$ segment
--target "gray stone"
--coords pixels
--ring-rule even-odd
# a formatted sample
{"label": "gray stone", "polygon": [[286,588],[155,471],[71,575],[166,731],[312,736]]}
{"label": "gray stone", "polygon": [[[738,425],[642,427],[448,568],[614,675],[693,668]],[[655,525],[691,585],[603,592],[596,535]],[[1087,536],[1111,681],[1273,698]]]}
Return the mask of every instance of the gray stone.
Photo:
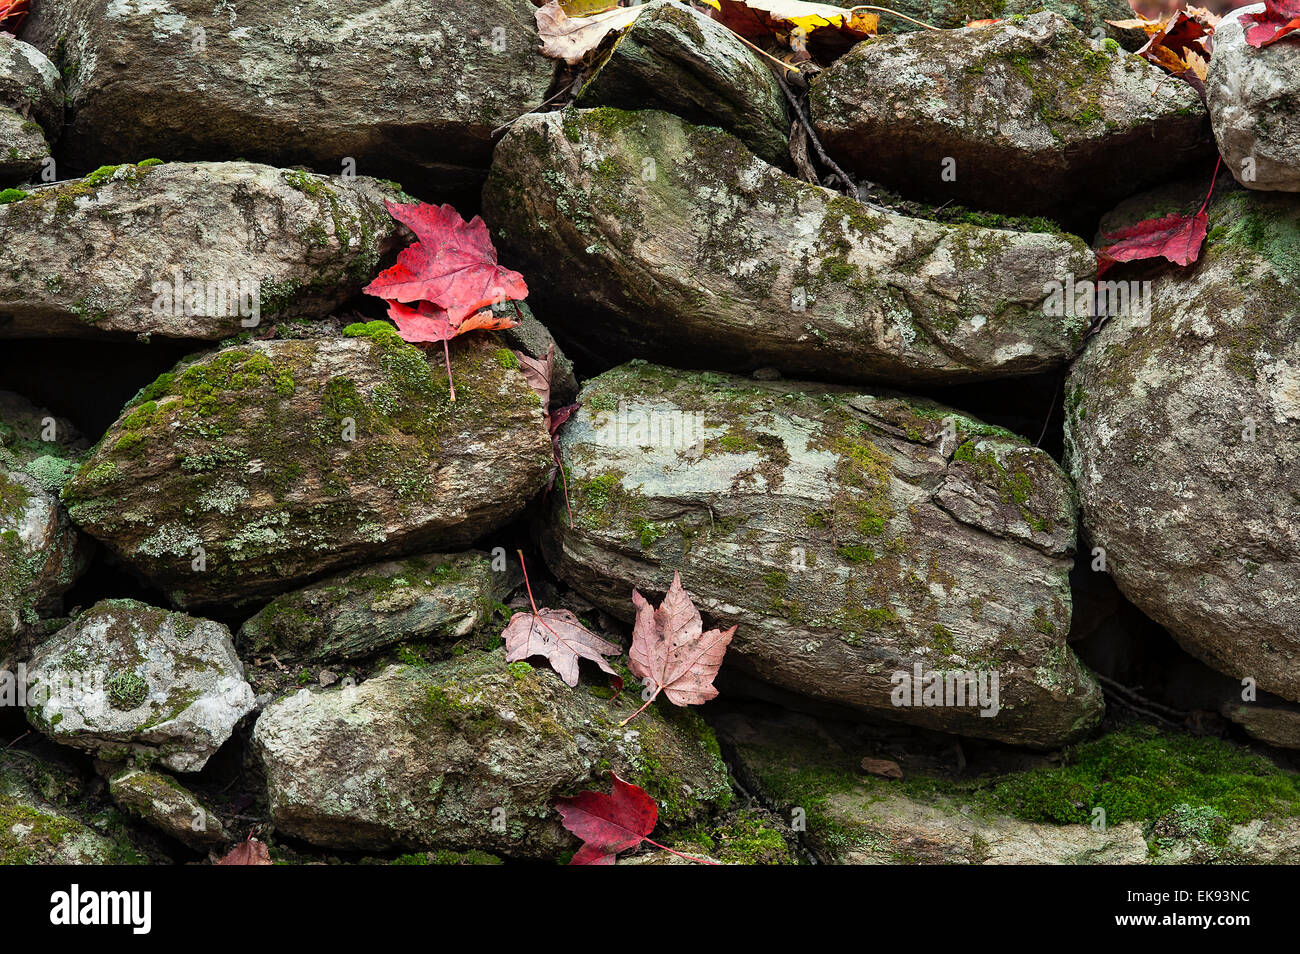
{"label": "gray stone", "polygon": [[50,147],[37,123],[24,117],[19,113],[7,107],[0,106],[0,183],[6,184],[20,182],[34,177],[50,154]]}
{"label": "gray stone", "polygon": [[450,401],[441,348],[428,354],[402,341],[390,324],[349,325],[342,338],[253,342],[184,361],[137,396],[86,459],[62,494],[73,520],[138,571],[169,590],[177,604],[244,603],[293,588],[322,573],[406,554],[456,549],[482,538],[515,517],[546,483],[554,458],[539,399],[498,339],[482,333],[464,336],[451,345],[457,401]]}
{"label": "gray stone", "polygon": [[109,781],[109,792],[115,803],[124,811],[141,819],[152,827],[192,848],[202,851],[230,840],[220,818],[200,799],[166,773],[131,767],[118,772]]}
{"label": "gray stone", "polygon": [[614,359],[636,357],[743,372],[771,366],[790,376],[935,384],[1029,373],[1062,365],[1080,339],[1087,321],[1045,315],[1046,284],[1093,271],[1094,257],[1078,238],[947,225],[872,211],[854,201],[797,180],[753,156],[733,137],[654,110],[632,113],[603,108],[532,115],[518,122],[500,144],[484,196],[485,216],[497,231],[505,258],[528,275],[547,275],[532,291],[547,316],[592,350]]}
{"label": "gray stone", "polygon": [[61,596],[71,587],[87,564],[90,542],[77,532],[58,500],[59,488],[76,467],[76,459],[86,446],[70,423],[10,392],[0,391],[0,669],[10,670],[16,662],[25,659],[41,619],[61,612]]}
{"label": "gray stone", "polygon": [[1275,747],[1300,750],[1300,708],[1295,706],[1246,703],[1224,705],[1221,711],[1225,717],[1241,727],[1250,737]]}
{"label": "gray stone", "polygon": [[28,668],[28,720],[53,741],[91,752],[110,762],[133,758],[185,772],[199,771],[231,734],[237,722],[254,708],[254,698],[225,625],[156,608],[131,600],[104,600],[92,607],[39,647]]}
{"label": "gray stone", "polygon": [[141,862],[145,859],[124,846],[121,851],[109,840],[88,827],[75,809],[87,804],[87,795],[79,775],[56,760],[48,760],[24,751],[0,750],[0,865],[99,865]]}
{"label": "gray stone", "polygon": [[66,143],[68,160],[85,168],[153,156],[181,160],[245,158],[280,165],[306,164],[334,173],[351,157],[358,172],[408,181],[418,177],[441,189],[478,183],[491,157],[491,131],[544,101],[555,67],[540,54],[529,0],[369,0],[349,6],[322,0],[242,0],[237,4],[215,4],[209,0],[45,0],[33,9],[23,36],[48,54],[67,75],[72,117]]}
{"label": "gray stone", "polygon": [[35,189],[22,199],[0,206],[0,241],[10,252],[0,277],[0,337],[94,337],[114,332],[216,340],[287,319],[324,317],[374,277],[382,257],[402,244],[400,231],[382,202],[401,195],[389,185],[359,177],[351,181],[241,162],[127,165],[99,170],[85,179]]}
{"label": "gray stone", "polygon": [[[1093,49],[1087,38],[1058,14],[1042,13],[986,28],[943,32],[924,31],[863,42],[814,80],[811,104],[813,122],[826,149],[847,169],[929,201],[951,201],[1015,214],[1077,216],[1081,207],[1102,209],[1142,187],[1162,181],[1191,162],[1214,156],[1204,109],[1192,88],[1144,60],[1124,52]],[[952,179],[943,175],[954,161]]]}
{"label": "gray stone", "polygon": [[1300,92],[1294,79],[1300,71],[1300,44],[1289,38],[1262,49],[1247,45],[1241,15],[1264,11],[1263,3],[1237,9],[1222,19],[1214,32],[1214,52],[1205,86],[1213,129],[1226,166],[1243,186],[1251,189],[1300,192]]}
{"label": "gray stone", "polygon": [[[1300,197],[1223,189],[1223,182],[1209,210],[1209,238],[1194,269],[1162,269],[1147,276],[1152,283],[1150,311],[1118,308],[1073,368],[1066,391],[1066,453],[1082,505],[1082,522],[1092,545],[1105,549],[1107,569],[1125,596],[1206,664],[1235,678],[1253,678],[1260,688],[1300,702],[1300,542],[1295,475],[1300,462],[1300,298],[1296,292],[1296,233],[1300,226]],[[1132,200],[1102,223],[1103,232],[1182,208],[1194,212],[1200,197],[1180,206],[1179,198],[1205,189],[1200,186],[1172,187]]]}
{"label": "gray stone", "polygon": [[[723,663],[804,697],[942,731],[1043,748],[1076,739],[1097,723],[1103,708],[1100,690],[1066,645],[1070,616],[1069,572],[1075,532],[1073,491],[1048,455],[1010,434],[926,401],[787,382],[762,382],[632,363],[589,381],[580,398],[584,406],[560,433],[574,516],[571,529],[562,500],[553,501],[542,545],[550,569],[602,609],[624,619],[632,618],[631,588],[662,596],[676,570],[711,626],[740,625]],[[981,716],[972,699],[966,706],[898,706],[891,697],[896,673],[937,670],[998,673],[1000,702],[996,717]]]}
{"label": "gray stone", "polygon": [[490,556],[482,551],[462,554],[430,554],[364,567],[333,576],[275,599],[244,624],[239,633],[239,645],[244,657],[272,654],[282,663],[306,661],[320,662],[361,657],[405,640],[455,640],[470,634],[491,616],[494,605],[501,603],[522,579],[515,561],[509,561],[506,568],[494,573]]}
{"label": "gray stone", "polygon": [[482,850],[509,856],[551,860],[579,843],[562,829],[551,800],[587,789],[609,792],[608,770],[643,788],[659,802],[659,830],[698,823],[731,798],[730,783],[710,730],[690,711],[649,708],[624,729],[617,725],[641,703],[636,696],[613,703],[583,684],[571,690],[551,670],[505,663],[504,652],[472,653],[429,667],[391,667],[356,687],[297,692],[271,703],[256,722],[253,745],[265,769],[271,813],[277,830],[320,846],[341,849]]}
{"label": "gray stone", "polygon": [[792,166],[789,150],[790,121],[785,96],[771,69],[731,31],[699,11],[670,0],[654,0],[619,39],[605,61],[596,68],[579,93],[576,101],[581,107],[609,106],[627,109],[655,108],[671,112],[695,124],[720,127],[738,138],[762,159],[786,169]]}
{"label": "gray stone", "polygon": [[63,127],[64,109],[64,86],[58,70],[42,52],[35,47],[12,36],[0,32],[0,104],[39,124],[47,138],[52,142],[58,139]]}

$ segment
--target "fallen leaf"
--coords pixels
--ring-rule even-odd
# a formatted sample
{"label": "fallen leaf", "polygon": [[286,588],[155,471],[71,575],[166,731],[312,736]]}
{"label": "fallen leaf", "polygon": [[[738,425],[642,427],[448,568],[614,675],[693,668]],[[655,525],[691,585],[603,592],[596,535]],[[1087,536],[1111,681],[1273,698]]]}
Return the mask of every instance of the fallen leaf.
{"label": "fallen leaf", "polygon": [[544,656],[567,685],[574,687],[578,684],[579,657],[596,662],[603,671],[611,675],[618,675],[602,657],[620,655],[622,648],[605,640],[586,629],[571,611],[544,608],[534,613],[521,612],[514,615],[502,633],[506,642],[507,662],[519,661],[535,656]]}
{"label": "fallen leaf", "polygon": [[554,366],[555,344],[551,342],[544,358],[538,359],[519,351],[513,352],[521,365],[521,371],[529,384],[539,396],[544,409],[549,410],[551,399],[551,382]]}
{"label": "fallen leaf", "polygon": [[974,20],[964,24],[968,28],[980,28],[997,24],[1003,21],[1000,19],[983,19],[979,20]]}
{"label": "fallen leaf", "polygon": [[474,313],[458,323],[453,323],[447,310],[428,302],[418,302],[415,307],[395,301],[388,301],[390,318],[394,321],[402,338],[406,341],[414,343],[445,342],[470,331],[479,330],[504,330],[515,326],[519,323],[508,316],[499,316],[488,310]]}
{"label": "fallen leaf", "polygon": [[903,778],[903,772],[897,762],[886,759],[862,758],[860,765],[863,772],[880,777],[899,779]]}
{"label": "fallen leaf", "polygon": [[588,16],[570,16],[557,0],[552,0],[535,11],[535,20],[542,42],[540,52],[545,56],[563,60],[570,65],[578,66],[610,36],[627,28],[641,13],[642,7],[628,7],[612,9],[606,12]]}
{"label": "fallen leaf", "polygon": [[219,861],[218,865],[272,865],[269,855],[269,851],[266,845],[254,837],[250,831],[247,839],[238,844]]}
{"label": "fallen leaf", "polygon": [[1300,30],[1300,0],[1264,0],[1265,8],[1262,12],[1242,15],[1241,19],[1244,28],[1250,24],[1246,31],[1246,41],[1253,47],[1260,48],[1268,46]]}
{"label": "fallen leaf", "polygon": [[1194,215],[1171,213],[1159,219],[1146,220],[1103,237],[1106,241],[1112,243],[1097,250],[1099,277],[1116,263],[1162,257],[1176,264],[1185,266],[1197,261],[1208,230],[1208,214],[1202,210]]}
{"label": "fallen leaf", "polygon": [[635,588],[632,597],[636,613],[629,663],[631,670],[653,692],[642,707],[624,724],[649,705],[661,692],[676,706],[701,704],[717,696],[718,690],[712,685],[729,644],[737,629],[703,631],[700,614],[682,587],[679,574],[675,572],[673,582],[659,608],[655,609]]}
{"label": "fallen leaf", "polygon": [[555,799],[554,806],[562,817],[565,828],[582,839],[583,844],[570,861],[571,865],[614,864],[618,853],[640,845],[654,829],[657,823],[657,802],[642,789],[625,781],[611,771],[613,790],[611,795],[588,791],[580,792],[576,797]]}
{"label": "fallen leaf", "polygon": [[30,0],[0,0],[0,31],[15,34],[28,14],[30,6]]}
{"label": "fallen leaf", "polygon": [[533,656],[544,656],[567,685],[574,687],[578,684],[579,657],[594,661],[607,674],[619,678],[603,657],[621,654],[622,648],[605,640],[586,629],[572,612],[567,610],[537,609],[521,551],[518,552],[532,613],[515,613],[501,634],[506,643],[506,662],[520,661]]}
{"label": "fallen leaf", "polygon": [[451,325],[459,326],[467,317],[501,302],[526,298],[529,292],[521,274],[500,266],[486,224],[477,216],[467,223],[451,205],[435,206],[423,203],[403,204],[386,202],[391,217],[411,228],[418,241],[401,252],[394,266],[384,271],[363,290],[368,294],[403,303],[425,301],[444,309]]}
{"label": "fallen leaf", "polygon": [[1111,25],[1124,29],[1142,29],[1148,34],[1148,40],[1135,54],[1193,85],[1204,101],[1205,94],[1204,81],[1206,74],[1205,66],[1210,57],[1212,37],[1218,18],[1203,8],[1189,7],[1182,10],[1176,10],[1158,19],[1149,20],[1139,15],[1139,19],[1108,21]]}
{"label": "fallen leaf", "polygon": [[752,38],[799,31],[807,35],[822,31],[839,32],[860,40],[875,35],[879,25],[878,14],[800,0],[701,0],[715,11],[712,17],[743,37]]}

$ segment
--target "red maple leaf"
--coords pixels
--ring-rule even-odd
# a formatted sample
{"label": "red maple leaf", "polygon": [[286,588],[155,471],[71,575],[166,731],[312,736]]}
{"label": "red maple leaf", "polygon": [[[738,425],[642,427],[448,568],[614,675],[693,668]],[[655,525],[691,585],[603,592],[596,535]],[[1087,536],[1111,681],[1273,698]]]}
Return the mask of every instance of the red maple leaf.
{"label": "red maple leaf", "polygon": [[587,791],[580,792],[576,797],[555,799],[554,806],[562,816],[564,827],[583,840],[583,844],[570,861],[570,865],[614,865],[617,854],[636,846],[644,841],[684,858],[706,864],[714,863],[685,855],[646,837],[654,830],[657,820],[657,803],[648,793],[611,772],[613,795]]}
{"label": "red maple leaf", "polygon": [[473,314],[500,302],[526,298],[529,292],[521,274],[500,266],[486,224],[477,216],[467,224],[451,205],[403,204],[384,202],[391,216],[407,226],[416,234],[418,241],[401,252],[395,265],[383,272],[364,289],[366,293],[396,302],[428,302],[446,311],[448,322],[457,325]]}
{"label": "red maple leaf", "polygon": [[450,362],[448,341],[461,334],[475,330],[501,330],[516,326],[519,322],[507,316],[498,316],[488,310],[480,311],[469,315],[458,322],[453,322],[448,311],[430,302],[420,301],[413,307],[398,301],[388,300],[388,316],[396,324],[399,334],[405,341],[415,343],[441,341],[444,345],[444,356],[449,382],[450,400],[456,400]]}
{"label": "red maple leaf", "polygon": [[1208,232],[1208,207],[1222,160],[1221,157],[1216,165],[1210,189],[1200,209],[1193,215],[1170,213],[1158,219],[1148,219],[1103,236],[1104,241],[1110,243],[1097,250],[1098,277],[1118,263],[1162,257],[1178,265],[1185,266],[1197,261]]}
{"label": "red maple leaf", "polygon": [[675,572],[673,581],[660,607],[656,609],[634,588],[632,599],[637,611],[629,657],[629,667],[651,692],[644,705],[625,721],[624,725],[647,707],[661,692],[676,706],[701,704],[717,696],[718,691],[712,684],[729,644],[737,629],[703,631],[700,614],[682,587],[679,574]]}
{"label": "red maple leaf", "polygon": [[249,865],[256,866],[273,864],[269,856],[269,851],[266,844],[253,837],[251,829],[246,841],[239,843],[216,864],[221,865]]}
{"label": "red maple leaf", "polygon": [[29,12],[30,5],[29,0],[0,0],[0,31],[15,34]]}
{"label": "red maple leaf", "polygon": [[1265,8],[1262,12],[1244,15],[1240,18],[1244,27],[1249,24],[1245,36],[1248,43],[1253,47],[1262,48],[1278,41],[1300,29],[1300,0],[1264,0]]}

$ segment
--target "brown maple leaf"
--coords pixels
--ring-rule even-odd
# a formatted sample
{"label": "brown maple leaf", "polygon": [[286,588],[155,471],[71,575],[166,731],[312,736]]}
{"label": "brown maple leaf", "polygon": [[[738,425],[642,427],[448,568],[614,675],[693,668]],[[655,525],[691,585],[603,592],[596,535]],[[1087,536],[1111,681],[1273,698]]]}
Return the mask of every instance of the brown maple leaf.
{"label": "brown maple leaf", "polygon": [[238,844],[219,861],[217,865],[272,865],[269,855],[268,847],[262,842],[254,838],[251,829],[246,840]]}
{"label": "brown maple leaf", "polygon": [[[537,610],[524,567],[525,581],[532,613],[515,613],[501,634],[506,641],[507,663],[518,661],[534,656],[544,656],[567,685],[574,688],[578,682],[580,657],[596,662],[603,671],[619,680],[618,675],[602,657],[621,654],[621,648],[590,632],[571,611],[545,608]],[[523,568],[523,557],[521,551],[519,557]]]}
{"label": "brown maple leaf", "polygon": [[629,660],[631,670],[651,692],[644,705],[621,724],[625,725],[662,693],[676,706],[696,705],[717,697],[718,691],[712,684],[736,629],[704,631],[700,614],[682,587],[679,574],[675,571],[673,583],[657,610],[634,588],[632,600],[637,611]]}

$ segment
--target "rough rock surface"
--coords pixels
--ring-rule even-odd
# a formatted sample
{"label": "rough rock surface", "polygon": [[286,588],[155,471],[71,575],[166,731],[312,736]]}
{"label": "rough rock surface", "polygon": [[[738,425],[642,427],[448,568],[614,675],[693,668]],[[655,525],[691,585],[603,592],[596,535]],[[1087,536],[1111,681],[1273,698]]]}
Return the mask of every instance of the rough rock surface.
{"label": "rough rock surface", "polygon": [[1087,320],[1045,316],[1046,283],[1093,271],[1095,259],[1077,238],[946,225],[871,211],[856,202],[791,177],[756,158],[732,137],[661,112],[602,109],[542,113],[521,119],[499,146],[484,197],[485,211],[510,262],[550,279],[533,290],[548,316],[612,358],[636,357],[729,370],[776,367],[788,376],[937,383],[1030,373],[1062,364],[1083,334]]}
{"label": "rough rock surface", "polygon": [[1241,727],[1248,735],[1257,740],[1280,748],[1300,749],[1300,708],[1293,706],[1275,706],[1239,703],[1225,705],[1222,710],[1225,717]]}
{"label": "rough rock surface", "polygon": [[37,123],[24,117],[19,113],[7,107],[0,106],[0,182],[6,185],[34,177],[50,154],[50,147]]}
{"label": "rough rock surface", "polygon": [[472,632],[490,616],[494,605],[503,601],[521,580],[516,560],[494,573],[492,558],[484,552],[458,554],[431,554],[363,567],[337,575],[276,598],[243,625],[237,641],[245,658],[271,653],[282,663],[305,661],[319,662],[360,657],[404,640],[458,639]]}
{"label": "rough rock surface", "polygon": [[0,669],[10,669],[15,661],[26,657],[28,639],[42,618],[60,613],[62,595],[71,587],[84,568],[89,556],[88,541],[77,532],[58,500],[59,489],[75,467],[74,460],[86,446],[70,423],[10,392],[0,391]]}
{"label": "rough rock surface", "polygon": [[[1110,36],[1135,49],[1142,44],[1131,31],[1122,31],[1108,25],[1107,20],[1133,19],[1133,8],[1124,0],[900,0],[890,8],[926,23],[945,29],[954,29],[976,20],[1020,17],[1045,10],[1059,14],[1090,38],[1102,35]],[[901,33],[919,31],[921,27],[900,18],[883,15],[880,26],[882,33]],[[855,6],[854,0],[833,0],[833,5],[846,7]]]}
{"label": "rough rock surface", "polygon": [[[1105,548],[1108,569],[1127,598],[1168,630],[1182,646],[1214,668],[1237,678],[1254,678],[1260,688],[1300,702],[1300,538],[1295,477],[1300,460],[1300,300],[1296,235],[1300,233],[1300,197],[1220,190],[1209,209],[1209,237],[1195,269],[1162,271],[1153,278],[1150,315],[1132,307],[1111,318],[1073,368],[1066,391],[1066,451],[1091,545]],[[1170,211],[1172,188],[1133,199],[1101,225],[1105,231]]]}
{"label": "rough rock surface", "polygon": [[[1069,566],[1075,538],[1074,498],[1067,479],[1050,457],[1014,436],[928,402],[781,382],[765,383],[632,363],[591,380],[580,397],[584,407],[560,433],[575,521],[570,530],[562,501],[553,507],[542,544],[551,570],[616,617],[632,617],[631,588],[662,596],[677,569],[701,611],[718,626],[740,625],[724,662],[804,696],[931,728],[1030,746],[1052,746],[1080,737],[1102,714],[1101,692],[1065,644],[1070,618]],[[998,672],[1000,701],[996,717],[981,716],[976,706],[900,707],[891,702],[892,675],[935,670]]]}
{"label": "rough rock surface", "polygon": [[494,306],[494,311],[504,311],[517,320],[516,305],[522,318],[518,324],[499,333],[510,348],[537,359],[544,359],[550,347],[555,347],[551,388],[552,406],[562,406],[571,402],[578,393],[579,387],[573,363],[555,341],[550,331],[534,314],[526,302],[511,302],[504,306]]}
{"label": "rough rock surface", "polygon": [[923,31],[861,43],[813,82],[812,119],[826,149],[846,168],[919,197],[1033,215],[1079,215],[1078,206],[1103,208],[1141,187],[1161,181],[1193,160],[1214,156],[1204,109],[1189,84],[1169,82],[1164,70],[1124,52],[1093,49],[1084,35],[1055,13],[1042,13],[988,27],[946,32]]}
{"label": "rough rock surface", "polygon": [[109,762],[134,757],[179,771],[199,771],[232,732],[236,723],[254,708],[254,697],[225,625],[151,607],[132,600],[104,600],[92,607],[39,647],[28,668],[29,721],[53,741],[92,752]]}
{"label": "rough rock surface", "polygon": [[230,839],[219,817],[191,792],[167,774],[133,767],[120,771],[109,780],[109,791],[115,803],[124,811],[136,816],[165,834],[197,850],[221,844]]}
{"label": "rough rock surface", "polygon": [[299,692],[276,701],[263,712],[254,728],[254,746],[265,768],[272,816],[278,830],[316,844],[341,849],[479,849],[516,857],[552,859],[578,843],[562,829],[551,799],[586,789],[608,791],[610,770],[647,790],[660,803],[660,826],[691,825],[731,800],[730,783],[712,734],[694,713],[650,708],[624,729],[616,725],[636,707],[625,698],[616,706],[585,684],[570,690],[553,671],[504,661],[504,653],[473,653],[430,667],[392,667],[355,687]]}
{"label": "rough rock surface", "polygon": [[83,786],[74,773],[56,762],[46,761],[27,752],[9,750],[0,753],[0,865],[119,864],[142,860],[117,849],[113,842],[89,828],[67,808],[69,802],[85,800]]}
{"label": "rough rock surface", "polygon": [[8,251],[6,266],[0,273],[0,337],[95,336],[113,331],[215,340],[286,318],[319,318],[355,293],[374,276],[382,256],[400,245],[399,230],[383,206],[383,199],[397,200],[401,194],[390,185],[359,177],[350,181],[243,162],[108,166],[82,179],[31,191],[26,197],[0,207],[0,242]]}
{"label": "rough rock surface", "polygon": [[0,105],[13,110],[23,117],[39,124],[46,137],[53,143],[62,131],[64,114],[64,86],[58,70],[42,52],[35,47],[12,36],[0,32]]}
{"label": "rough rock surface", "polygon": [[1022,812],[1033,812],[1061,794],[1049,781],[1053,769],[1042,767],[995,775],[1000,783],[1022,792],[1033,788],[1016,782],[1037,777],[1042,786],[1025,801],[1009,803],[1011,815],[938,778],[905,776],[901,781],[869,777],[858,766],[855,748],[810,719],[787,716],[779,719],[725,714],[717,720],[718,732],[741,784],[788,820],[796,812],[804,812],[805,845],[821,864],[1147,864],[1222,863],[1285,864],[1300,861],[1300,821],[1286,814],[1229,824],[1210,806],[1180,804],[1146,824],[1126,819],[1095,829],[1090,823],[1060,824],[1017,817]]}
{"label": "rough rock surface", "polygon": [[464,336],[451,347],[457,400],[451,403],[440,351],[432,369],[427,354],[401,341],[390,324],[349,325],[343,338],[254,342],[184,362],[141,392],[86,459],[63,493],[73,520],[142,573],[166,587],[182,605],[225,601],[239,603],[286,590],[323,572],[408,553],[463,546],[490,533],[516,515],[545,484],[554,460],[539,401],[499,341],[482,334]]}
{"label": "rough rock surface", "polygon": [[785,96],[771,69],[732,32],[700,12],[672,0],[657,0],[641,13],[579,93],[576,102],[583,107],[608,106],[628,109],[659,108],[697,124],[720,127],[735,136],[764,161],[784,167],[790,167],[789,143],[790,121]]}
{"label": "rough rock surface", "polygon": [[1240,18],[1243,14],[1263,12],[1264,4],[1253,4],[1224,17],[1214,32],[1214,52],[1205,86],[1213,129],[1226,165],[1240,183],[1250,189],[1300,192],[1300,92],[1294,79],[1300,72],[1300,45],[1288,39],[1261,50],[1248,45]]}
{"label": "rough rock surface", "polygon": [[324,0],[253,0],[230,5],[195,0],[43,0],[26,23],[24,37],[47,53],[68,75],[72,117],[65,145],[70,160],[86,168],[156,155],[165,159],[244,158],[281,165],[308,164],[332,174],[350,157],[359,173],[402,179],[427,176],[437,188],[479,181],[491,154],[490,131],[543,102],[555,65],[538,54],[532,4],[525,0],[367,0],[346,7]]}

